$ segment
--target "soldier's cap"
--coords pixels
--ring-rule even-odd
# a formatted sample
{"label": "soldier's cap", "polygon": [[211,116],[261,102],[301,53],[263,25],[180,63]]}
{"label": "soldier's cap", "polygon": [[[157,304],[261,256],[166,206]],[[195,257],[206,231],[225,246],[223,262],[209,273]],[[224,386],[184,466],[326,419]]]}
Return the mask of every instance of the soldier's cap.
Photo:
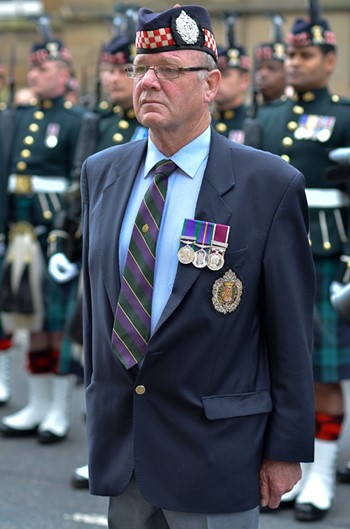
{"label": "soldier's cap", "polygon": [[236,46],[229,48],[218,46],[218,68],[222,71],[228,69],[238,69],[244,71],[249,71],[251,67],[251,60],[243,46]]}
{"label": "soldier's cap", "polygon": [[61,40],[54,40],[48,41],[46,42],[34,43],[30,52],[29,61],[31,66],[36,66],[42,64],[43,62],[57,60],[63,61],[69,64],[72,59],[71,55],[69,51],[64,45]]}
{"label": "soldier's cap", "polygon": [[114,37],[111,41],[104,45],[102,47],[100,58],[100,62],[104,62],[115,65],[124,65],[132,62],[135,56],[135,44],[134,40],[130,41],[130,39],[124,36],[117,36],[119,37]]}
{"label": "soldier's cap", "polygon": [[275,60],[279,61],[284,62],[286,55],[286,44],[283,42],[263,42],[256,46],[254,50],[254,58],[257,63],[264,60]]}
{"label": "soldier's cap", "polygon": [[325,19],[320,19],[316,22],[309,19],[305,19],[297,18],[294,23],[291,30],[287,36],[287,44],[297,47],[312,46],[321,46],[328,45],[336,47],[336,40],[335,35],[331,29],[327,20]]}
{"label": "soldier's cap", "polygon": [[208,53],[217,62],[217,48],[215,38],[211,26],[211,21],[208,11],[203,7],[196,5],[186,5],[184,6],[177,6],[162,12],[156,13],[146,8],[140,8],[138,15],[138,23],[136,37],[136,54],[142,54],[166,52],[189,49],[202,51]]}

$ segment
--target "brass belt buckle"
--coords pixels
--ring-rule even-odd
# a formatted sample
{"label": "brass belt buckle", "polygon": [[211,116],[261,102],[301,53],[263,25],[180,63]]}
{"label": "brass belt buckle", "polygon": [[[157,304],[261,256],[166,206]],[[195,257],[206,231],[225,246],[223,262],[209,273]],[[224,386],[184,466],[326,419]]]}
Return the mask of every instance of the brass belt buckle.
{"label": "brass belt buckle", "polygon": [[28,175],[16,175],[15,186],[15,193],[18,194],[29,194],[32,192],[32,188],[31,177]]}

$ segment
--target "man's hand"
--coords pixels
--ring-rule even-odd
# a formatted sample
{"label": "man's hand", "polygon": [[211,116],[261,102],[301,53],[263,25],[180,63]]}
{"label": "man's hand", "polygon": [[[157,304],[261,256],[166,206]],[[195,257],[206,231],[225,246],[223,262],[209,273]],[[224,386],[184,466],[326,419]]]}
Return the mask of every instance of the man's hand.
{"label": "man's hand", "polygon": [[51,256],[49,260],[48,269],[50,275],[55,281],[59,283],[63,283],[67,282],[71,280],[79,274],[79,269],[75,263],[71,263],[63,253],[56,253]]}
{"label": "man's hand", "polygon": [[281,496],[292,489],[297,482],[301,479],[301,467],[299,463],[291,462],[283,462],[267,460],[264,460],[260,472],[260,488],[261,506],[264,507],[268,506],[273,509],[277,508],[280,504]]}

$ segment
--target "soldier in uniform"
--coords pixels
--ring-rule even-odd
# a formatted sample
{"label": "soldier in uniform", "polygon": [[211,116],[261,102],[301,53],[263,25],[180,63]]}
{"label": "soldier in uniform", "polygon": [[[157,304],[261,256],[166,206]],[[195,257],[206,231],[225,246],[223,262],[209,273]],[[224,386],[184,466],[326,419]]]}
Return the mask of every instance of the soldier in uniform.
{"label": "soldier in uniform", "polygon": [[215,101],[216,110],[213,116],[212,124],[217,131],[230,139],[244,144],[243,122],[247,115],[247,106],[245,102],[250,82],[250,60],[243,46],[235,45],[234,28],[236,16],[232,15],[227,18],[227,27],[228,47],[218,46],[218,66],[222,75],[218,92]]}
{"label": "soldier in uniform", "polygon": [[284,501],[295,502],[294,509],[297,520],[311,521],[323,518],[331,507],[335,491],[336,464],[344,413],[344,402],[341,385],[342,380],[350,378],[350,327],[336,312],[330,301],[330,289],[334,281],[348,283],[350,262],[349,239],[349,197],[346,184],[330,180],[335,164],[331,162],[328,155],[330,150],[350,146],[350,101],[331,93],[328,88],[329,79],[336,66],[336,40],[327,20],[323,19],[316,4],[310,1],[310,20],[297,19],[287,39],[287,52],[286,59],[287,81],[295,90],[295,95],[276,109],[272,108],[260,118],[263,133],[262,148],[277,154],[300,170],[305,175],[310,218],[310,240],[317,276],[317,294],[314,323],[314,352],[313,356],[316,404],[316,417],[315,462],[303,470],[304,477],[291,492],[283,497]]}
{"label": "soldier in uniform", "polygon": [[[76,378],[70,374],[69,362],[62,366],[60,354],[66,307],[72,282],[61,285],[54,282],[47,273],[47,253],[48,239],[53,243],[59,233],[51,232],[56,218],[64,206],[63,195],[70,185],[73,161],[83,110],[65,100],[66,85],[69,79],[71,64],[70,52],[61,41],[54,38],[35,44],[31,50],[28,82],[38,98],[38,105],[16,111],[16,126],[9,163],[7,194],[8,210],[6,241],[8,246],[2,277],[1,294],[2,319],[6,330],[13,331],[18,328],[27,328],[30,332],[27,366],[29,374],[29,397],[27,405],[17,412],[2,419],[1,430],[3,436],[10,437],[38,434],[39,443],[53,443],[65,438],[70,427],[69,412],[72,387]],[[77,270],[72,267],[70,280],[77,276]]]}
{"label": "soldier in uniform", "polygon": [[285,94],[286,82],[286,75],[284,63],[285,61],[285,45],[282,34],[282,26],[283,22],[281,16],[275,14],[272,19],[274,31],[274,38],[270,41],[261,43],[256,46],[254,52],[254,83],[260,95],[263,104],[272,104],[280,99]]}
{"label": "soldier in uniform", "polygon": [[133,61],[135,44],[133,39],[131,39],[127,36],[121,35],[114,38],[102,48],[100,63],[102,90],[108,96],[109,102],[102,101],[99,106],[100,116],[97,133],[96,152],[114,145],[122,144],[133,140],[143,138],[146,132],[143,126],[142,128],[136,119],[132,103],[132,98],[133,82],[127,76],[125,69],[126,65]]}
{"label": "soldier in uniform", "polygon": [[[15,88],[14,76],[15,58],[13,48],[10,55],[9,69],[6,81],[6,100],[0,101],[0,158],[1,162],[0,167],[0,278],[3,263],[6,251],[6,242],[5,231],[7,210],[6,197],[7,182],[6,173],[6,161],[8,158],[11,142],[14,132],[14,127],[15,117],[13,107],[13,100]],[[11,398],[12,390],[12,369],[13,349],[15,346],[12,341],[12,333],[6,332],[0,322],[0,406],[6,405]],[[1,96],[5,86],[5,77],[3,65],[0,58],[0,92]]]}

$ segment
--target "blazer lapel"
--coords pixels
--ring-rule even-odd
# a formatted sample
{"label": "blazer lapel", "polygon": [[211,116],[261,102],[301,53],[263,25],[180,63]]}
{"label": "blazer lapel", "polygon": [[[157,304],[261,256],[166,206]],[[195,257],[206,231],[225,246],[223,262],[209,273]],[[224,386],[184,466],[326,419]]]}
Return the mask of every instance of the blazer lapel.
{"label": "blazer lapel", "polygon": [[119,239],[120,231],[125,211],[133,185],[141,163],[143,159],[147,141],[133,144],[132,148],[126,148],[118,158],[118,160],[112,168],[110,176],[103,191],[100,210],[99,227],[99,239],[100,261],[102,265],[101,271],[113,314],[114,312],[119,294],[120,284],[119,255]]}
{"label": "blazer lapel", "polygon": [[[231,216],[231,210],[225,202],[224,195],[233,188],[235,183],[234,176],[232,169],[232,149],[222,141],[222,137],[212,129],[212,134],[211,147],[207,165],[204,175],[196,207],[195,216],[196,219],[208,221],[221,224],[228,224]],[[190,265],[183,265],[179,264],[176,275],[172,292],[156,327],[154,332],[156,332],[180,304],[184,297],[198,277],[202,270]]]}

